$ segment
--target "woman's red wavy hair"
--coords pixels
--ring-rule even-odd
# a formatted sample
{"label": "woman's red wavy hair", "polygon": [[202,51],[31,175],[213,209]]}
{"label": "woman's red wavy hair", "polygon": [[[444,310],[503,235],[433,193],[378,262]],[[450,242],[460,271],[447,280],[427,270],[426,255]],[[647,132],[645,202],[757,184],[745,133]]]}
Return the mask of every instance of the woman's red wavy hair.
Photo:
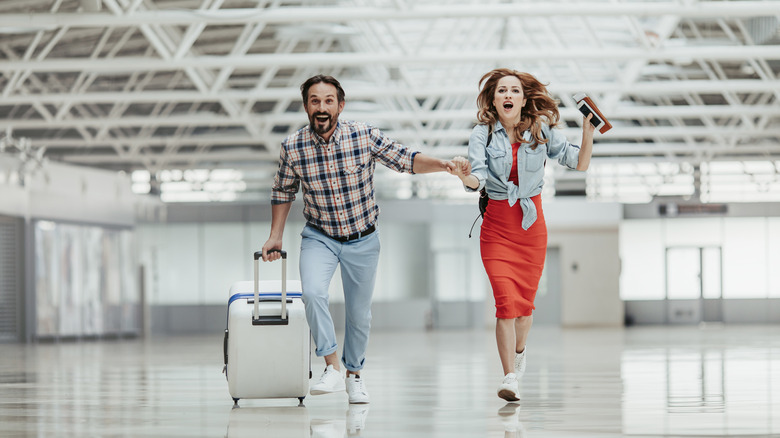
{"label": "woman's red wavy hair", "polygon": [[500,67],[487,73],[479,80],[480,90],[477,100],[478,111],[477,118],[480,124],[488,124],[491,128],[498,120],[498,113],[493,103],[498,81],[505,76],[516,76],[521,82],[526,103],[522,110],[520,123],[513,127],[505,127],[505,129],[513,128],[515,138],[522,143],[526,142],[522,136],[523,132],[530,129],[533,139],[538,144],[545,144],[548,140],[543,138],[541,127],[543,123],[551,127],[557,126],[560,118],[557,102],[549,93],[545,85],[531,74]]}

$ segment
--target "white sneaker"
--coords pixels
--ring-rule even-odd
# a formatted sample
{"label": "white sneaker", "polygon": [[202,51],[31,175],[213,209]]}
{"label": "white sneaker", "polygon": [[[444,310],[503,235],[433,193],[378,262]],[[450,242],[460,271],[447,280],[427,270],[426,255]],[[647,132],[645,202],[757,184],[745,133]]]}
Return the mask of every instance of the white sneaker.
{"label": "white sneaker", "polygon": [[358,405],[354,404],[348,406],[346,422],[348,435],[352,435],[359,434],[365,427],[365,423],[369,408],[369,406],[365,404],[360,404]]}
{"label": "white sneaker", "polygon": [[514,364],[515,373],[518,379],[522,377],[526,369],[526,356],[527,346],[522,353],[516,353]]}
{"label": "white sneaker", "polygon": [[346,377],[346,390],[349,396],[349,403],[354,404],[364,404],[369,403],[369,396],[362,378],[357,375],[353,374]]}
{"label": "white sneaker", "polygon": [[519,401],[518,393],[519,393],[517,377],[514,373],[508,373],[504,378],[497,392],[498,396],[503,399],[510,402]]}
{"label": "white sneaker", "polygon": [[345,383],[340,371],[334,369],[333,365],[328,365],[317,383],[313,384],[310,388],[311,395],[318,395],[342,391],[345,389]]}

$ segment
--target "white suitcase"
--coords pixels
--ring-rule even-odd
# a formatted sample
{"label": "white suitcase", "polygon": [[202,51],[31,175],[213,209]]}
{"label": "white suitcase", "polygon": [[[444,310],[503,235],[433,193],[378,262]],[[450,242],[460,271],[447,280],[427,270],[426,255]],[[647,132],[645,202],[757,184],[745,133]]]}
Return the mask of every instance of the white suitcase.
{"label": "white suitcase", "polygon": [[223,346],[226,376],[230,394],[237,406],[240,398],[298,398],[301,403],[308,392],[311,375],[310,361],[311,339],[301,295],[300,281],[286,281],[286,251],[279,251],[282,256],[282,281],[258,281],[260,251],[254,254],[254,281],[241,281],[231,285],[228,306],[228,315]]}

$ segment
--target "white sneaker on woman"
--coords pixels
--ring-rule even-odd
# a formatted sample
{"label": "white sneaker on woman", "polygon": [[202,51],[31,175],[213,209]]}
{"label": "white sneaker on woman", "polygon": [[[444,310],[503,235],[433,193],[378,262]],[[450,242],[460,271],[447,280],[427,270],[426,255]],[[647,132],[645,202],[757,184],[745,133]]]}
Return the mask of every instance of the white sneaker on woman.
{"label": "white sneaker on woman", "polygon": [[515,373],[518,379],[522,377],[525,371],[526,367],[526,354],[527,348],[525,348],[522,353],[516,353],[514,364]]}
{"label": "white sneaker on woman", "polygon": [[515,373],[508,373],[504,378],[497,392],[498,396],[503,399],[510,402],[519,401],[519,393],[517,377]]}
{"label": "white sneaker on woman", "polygon": [[333,368],[333,365],[328,365],[317,383],[313,384],[310,388],[311,395],[318,395],[336,392],[345,390],[345,383],[340,371]]}

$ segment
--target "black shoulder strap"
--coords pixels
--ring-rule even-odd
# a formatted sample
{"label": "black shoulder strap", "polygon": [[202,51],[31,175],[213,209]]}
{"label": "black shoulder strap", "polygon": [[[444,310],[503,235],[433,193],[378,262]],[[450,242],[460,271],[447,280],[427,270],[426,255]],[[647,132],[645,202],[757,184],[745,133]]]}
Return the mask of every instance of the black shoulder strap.
{"label": "black shoulder strap", "polygon": [[[493,129],[492,131],[492,126],[488,126],[489,132],[486,143],[486,149],[490,144],[492,139]],[[482,217],[482,213],[480,210],[480,213],[472,224],[468,237],[471,238],[473,229],[475,225],[477,220],[481,217]],[[480,190],[480,198],[485,198],[487,197],[487,193],[485,188],[484,188]]]}

